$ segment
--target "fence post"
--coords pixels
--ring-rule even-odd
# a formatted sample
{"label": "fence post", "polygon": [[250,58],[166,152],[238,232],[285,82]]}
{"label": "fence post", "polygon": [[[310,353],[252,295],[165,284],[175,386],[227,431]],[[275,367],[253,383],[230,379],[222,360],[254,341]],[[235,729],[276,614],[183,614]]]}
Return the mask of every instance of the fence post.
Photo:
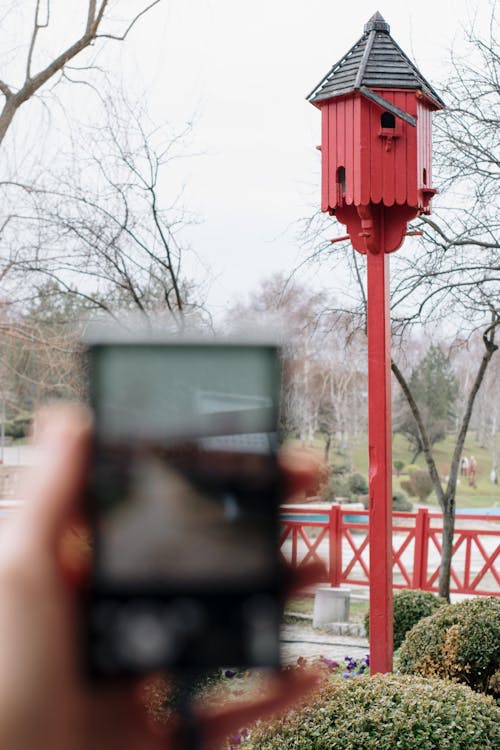
{"label": "fence post", "polygon": [[427,580],[428,548],[429,514],[427,508],[419,508],[416,516],[415,527],[415,538],[412,585],[412,589],[425,589]]}
{"label": "fence post", "polygon": [[339,587],[341,582],[342,572],[342,530],[341,526],[342,520],[340,504],[332,504],[329,511],[329,573],[330,585],[333,587]]}

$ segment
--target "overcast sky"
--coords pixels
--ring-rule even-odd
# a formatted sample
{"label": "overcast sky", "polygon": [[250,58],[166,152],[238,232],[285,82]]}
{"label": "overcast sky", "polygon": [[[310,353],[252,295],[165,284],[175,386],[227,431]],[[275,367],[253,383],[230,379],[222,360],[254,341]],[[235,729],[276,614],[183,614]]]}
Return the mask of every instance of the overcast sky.
{"label": "overcast sky", "polygon": [[[438,90],[453,43],[460,51],[464,27],[470,27],[478,7],[478,28],[486,28],[491,0],[349,0],[181,0],[165,0],[142,19],[124,46],[113,55],[114,65],[135,88],[144,88],[151,115],[157,123],[167,121],[180,130],[186,121],[193,121],[193,138],[188,152],[201,154],[180,162],[172,178],[185,186],[184,203],[203,220],[185,234],[204,263],[191,261],[186,270],[199,281],[209,279],[208,299],[214,311],[256,287],[260,279],[279,269],[289,273],[302,259],[295,236],[297,219],[310,215],[318,206],[320,193],[319,152],[314,149],[320,141],[320,112],[305,100],[307,94],[363,33],[363,26],[377,9],[389,23],[394,38]],[[325,268],[319,281],[335,290],[340,280]],[[141,7],[147,0],[120,0],[127,9]],[[340,232],[332,224],[332,238]]]}

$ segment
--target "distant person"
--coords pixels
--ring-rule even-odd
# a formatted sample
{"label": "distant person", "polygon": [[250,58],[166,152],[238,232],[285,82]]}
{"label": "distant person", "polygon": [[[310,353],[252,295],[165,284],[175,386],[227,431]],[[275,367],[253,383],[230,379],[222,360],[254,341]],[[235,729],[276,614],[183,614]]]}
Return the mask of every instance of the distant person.
{"label": "distant person", "polygon": [[471,456],[469,462],[468,479],[469,477],[469,485],[475,488],[476,486],[477,462],[475,456]]}
{"label": "distant person", "polygon": [[[38,431],[41,442],[41,466],[34,478],[30,499],[14,517],[2,527],[0,538],[0,746],[3,750],[181,750],[175,724],[153,729],[148,723],[137,685],[94,690],[83,680],[80,669],[77,630],[77,596],[74,581],[76,570],[70,571],[61,554],[64,535],[78,517],[80,501],[85,482],[91,426],[87,413],[78,408],[63,407],[46,413],[38,421]],[[225,737],[262,715],[277,712],[306,695],[316,684],[317,675],[288,673],[272,680],[268,694],[252,701],[197,711],[204,748],[220,747]],[[297,456],[282,460],[283,475],[291,492],[309,484],[314,470],[307,457]]]}
{"label": "distant person", "polygon": [[462,477],[468,477],[469,462],[467,458],[463,457],[461,461],[460,468],[460,473]]}

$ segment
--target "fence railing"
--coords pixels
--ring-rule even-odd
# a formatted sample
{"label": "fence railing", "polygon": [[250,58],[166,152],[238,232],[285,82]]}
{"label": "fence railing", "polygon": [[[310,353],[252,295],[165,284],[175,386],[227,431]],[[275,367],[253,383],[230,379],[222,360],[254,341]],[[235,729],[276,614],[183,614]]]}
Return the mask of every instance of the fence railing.
{"label": "fence railing", "polygon": [[[282,506],[280,519],[281,523],[280,547],[283,557],[295,568],[313,561],[322,561],[327,567],[327,581],[334,587],[344,584],[368,586],[370,574],[369,553],[369,512],[333,505],[294,505]],[[468,514],[457,516],[453,547],[450,589],[451,593],[500,596],[500,516]],[[393,579],[395,588],[410,588],[437,591],[442,544],[442,514],[422,508],[412,513],[394,512],[392,532]]]}

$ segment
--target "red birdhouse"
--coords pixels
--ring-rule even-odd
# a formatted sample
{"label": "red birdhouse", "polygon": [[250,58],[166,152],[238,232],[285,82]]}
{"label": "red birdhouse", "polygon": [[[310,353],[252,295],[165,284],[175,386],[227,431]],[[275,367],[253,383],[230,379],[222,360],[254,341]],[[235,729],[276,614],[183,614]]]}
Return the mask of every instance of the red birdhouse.
{"label": "red birdhouse", "polygon": [[[379,252],[383,246],[384,252],[393,252],[402,244],[408,221],[421,213],[429,214],[431,200],[436,191],[432,186],[432,148],[431,123],[432,111],[444,108],[444,103],[390,35],[390,28],[378,11],[365,26],[363,36],[329,72],[307,98],[322,112],[322,210],[334,214],[341,223],[346,224],[352,245],[360,252]],[[382,225],[384,237],[377,236]]]}

